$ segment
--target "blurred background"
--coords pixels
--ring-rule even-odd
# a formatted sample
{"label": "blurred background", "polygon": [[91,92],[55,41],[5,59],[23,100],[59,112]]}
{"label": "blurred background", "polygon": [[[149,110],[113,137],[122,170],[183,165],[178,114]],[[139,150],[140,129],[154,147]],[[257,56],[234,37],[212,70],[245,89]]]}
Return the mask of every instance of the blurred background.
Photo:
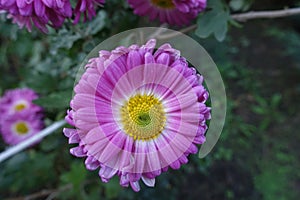
{"label": "blurred background", "polygon": [[[178,170],[170,170],[158,177],[154,188],[148,188],[143,185],[141,191],[136,193],[129,188],[122,188],[116,177],[108,183],[102,183],[96,171],[87,171],[84,166],[84,161],[69,154],[70,145],[62,133],[62,129],[45,138],[38,144],[16,155],[0,164],[0,199],[105,199],[109,200],[118,199],[203,199],[243,199],[282,200],[299,199],[300,195],[300,150],[299,146],[300,140],[299,128],[300,116],[300,15],[278,19],[257,19],[234,25],[230,25],[225,38],[221,43],[212,36],[200,39],[193,31],[188,34],[200,43],[207,51],[218,66],[225,84],[228,104],[226,122],[221,137],[212,152],[202,160],[195,155],[189,156],[189,163]],[[135,15],[125,2],[116,0],[110,0],[105,5],[105,9],[100,9],[93,20],[71,27],[67,22],[61,30],[51,30],[47,36],[35,30],[30,33],[19,28],[1,14],[0,31],[0,95],[8,89],[19,87],[30,87],[40,94],[40,98],[36,103],[43,106],[45,110],[45,124],[49,125],[64,117],[68,108],[77,69],[87,54],[100,42],[112,35],[132,28],[146,26],[159,26],[158,22],[149,22],[147,18],[142,18]],[[253,10],[269,10],[300,6],[300,1],[260,0],[259,1],[239,1],[244,6],[239,7],[231,1],[223,2],[231,9],[231,13]],[[0,138],[0,152],[6,149],[6,144]]]}

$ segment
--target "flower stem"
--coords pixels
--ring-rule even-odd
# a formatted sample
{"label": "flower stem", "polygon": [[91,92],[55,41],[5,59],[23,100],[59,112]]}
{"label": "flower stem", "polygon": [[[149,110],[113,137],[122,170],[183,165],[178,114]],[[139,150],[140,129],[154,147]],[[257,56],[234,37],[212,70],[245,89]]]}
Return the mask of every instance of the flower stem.
{"label": "flower stem", "polygon": [[[279,10],[263,11],[250,11],[245,13],[233,14],[231,16],[232,19],[241,22],[246,22],[247,20],[260,19],[268,19],[286,17],[296,15],[300,15],[300,7],[298,8],[292,8]],[[177,36],[181,34],[182,33],[186,33],[195,30],[197,27],[197,23],[182,29],[177,32],[175,32],[167,34],[163,34],[157,35],[156,39],[164,40],[172,38]]]}

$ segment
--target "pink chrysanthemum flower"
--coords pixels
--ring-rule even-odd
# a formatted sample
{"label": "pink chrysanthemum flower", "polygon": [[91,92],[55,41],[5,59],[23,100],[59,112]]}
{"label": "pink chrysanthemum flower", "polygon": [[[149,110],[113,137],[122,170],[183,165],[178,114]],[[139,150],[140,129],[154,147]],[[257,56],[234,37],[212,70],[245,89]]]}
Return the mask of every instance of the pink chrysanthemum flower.
{"label": "pink chrysanthemum flower", "polygon": [[38,95],[32,90],[28,88],[24,88],[20,89],[15,89],[6,91],[4,95],[0,100],[0,114],[13,114],[20,111],[27,110],[31,110],[32,112],[36,112],[41,111],[41,107],[32,103],[32,101],[38,98]]}
{"label": "pink chrysanthemum flower", "polygon": [[32,29],[33,24],[41,31],[46,33],[48,30],[46,26],[47,24],[55,28],[61,27],[66,17],[72,17],[72,10],[71,5],[69,0],[0,0],[0,10],[5,10],[8,14],[8,18],[12,18],[13,22],[18,24],[21,28],[26,27],[30,32]]}
{"label": "pink chrysanthemum flower", "polygon": [[2,122],[1,125],[1,133],[4,140],[7,144],[11,145],[15,145],[23,141],[39,132],[43,127],[43,123],[40,118],[40,115],[37,115],[29,110],[25,110],[27,111],[18,112],[11,115],[6,116]]}
{"label": "pink chrysanthemum flower", "polygon": [[15,89],[6,91],[4,95],[0,100],[0,124],[1,122],[1,118],[2,120],[5,116],[15,114],[13,113],[21,112],[26,110],[30,110],[30,112],[34,113],[38,113],[43,109],[39,106],[34,104],[33,103],[32,101],[38,98],[38,96],[33,90],[26,88],[22,88],[24,89]]}
{"label": "pink chrysanthemum flower", "polygon": [[43,128],[42,113],[42,108],[39,106],[34,104],[32,101],[38,98],[38,96],[33,90],[26,88],[21,89],[15,89],[6,91],[4,95],[0,100],[0,126],[1,130],[0,132],[2,135],[4,140],[7,144],[14,145],[30,137],[35,134]]}
{"label": "pink chrysanthemum flower", "polygon": [[105,0],[78,0],[74,11],[75,18],[74,20],[74,24],[77,24],[79,21],[82,13],[84,16],[84,21],[88,20],[86,19],[91,20],[95,15],[96,17],[96,7],[98,6],[102,6],[105,2]]}
{"label": "pink chrysanthemum flower", "polygon": [[104,183],[117,174],[120,178],[120,184],[125,187],[131,185],[134,191],[140,191],[139,179],[141,179],[148,186],[154,186],[156,177],[169,168],[176,169],[188,162],[187,156],[198,151],[196,144],[202,144],[205,140],[205,133],[207,129],[206,120],[210,119],[210,109],[204,104],[208,97],[208,93],[202,85],[203,77],[196,73],[195,69],[188,66],[187,61],[181,56],[179,51],[173,48],[169,44],[165,44],[155,51],[155,40],[151,40],[143,46],[132,45],[128,48],[124,47],[119,47],[112,51],[99,51],[99,57],[90,59],[85,72],[74,89],[75,95],[70,104],[72,109],[66,117],[67,121],[77,129],[64,128],[64,133],[69,139],[69,143],[79,143],[78,147],[71,148],[70,153],[78,157],[86,157],[85,164],[88,170],[94,170],[100,167],[99,175]]}
{"label": "pink chrysanthemum flower", "polygon": [[128,2],[133,9],[135,14],[143,16],[149,16],[150,20],[159,19],[163,23],[168,23],[172,25],[185,25],[190,23],[198,14],[200,12],[204,10],[206,6],[206,0],[128,0]]}

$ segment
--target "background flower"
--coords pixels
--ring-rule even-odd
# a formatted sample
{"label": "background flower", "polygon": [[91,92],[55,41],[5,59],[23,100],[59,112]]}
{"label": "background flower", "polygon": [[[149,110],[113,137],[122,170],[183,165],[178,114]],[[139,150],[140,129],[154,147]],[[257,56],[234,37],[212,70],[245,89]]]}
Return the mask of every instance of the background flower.
{"label": "background flower", "polygon": [[5,10],[8,14],[8,18],[12,18],[13,22],[18,24],[21,28],[26,27],[30,32],[32,29],[33,24],[40,30],[45,33],[48,32],[47,25],[57,28],[61,27],[66,17],[72,17],[72,12],[71,5],[69,0],[0,0],[0,10]]}
{"label": "background flower", "polygon": [[84,21],[88,20],[87,19],[91,20],[92,18],[92,17],[96,16],[96,7],[98,6],[102,6],[105,2],[105,0],[78,0],[76,6],[74,10],[75,20],[74,18],[74,22],[76,25],[79,21],[82,14],[84,15]]}
{"label": "background flower", "polygon": [[5,142],[10,145],[14,145],[30,137],[39,131],[43,128],[42,113],[42,108],[39,106],[34,104],[32,101],[38,98],[38,95],[32,90],[28,88],[21,89],[15,89],[6,91],[4,95],[0,100],[0,132],[2,135]]}
{"label": "background flower", "polygon": [[23,141],[39,132],[43,127],[43,123],[39,115],[37,115],[33,113],[28,110],[25,111],[16,113],[15,113],[4,118],[4,119],[1,124],[1,133],[4,140],[7,144],[11,145],[15,145]]}
{"label": "background flower", "polygon": [[204,104],[209,95],[202,85],[203,77],[197,74],[195,69],[189,67],[185,59],[180,56],[180,52],[167,44],[162,45],[158,50],[154,52],[155,40],[150,40],[147,44],[141,47],[133,45],[128,48],[124,47],[119,47],[112,51],[100,51],[99,57],[91,59],[86,66],[86,70],[74,90],[76,94],[71,102],[72,112],[68,112],[67,121],[73,120],[76,129],[65,129],[64,132],[70,143],[79,143],[79,146],[70,150],[73,155],[80,157],[87,157],[85,163],[87,168],[93,170],[100,167],[99,175],[104,183],[110,180],[114,175],[118,175],[122,186],[131,186],[135,192],[140,190],[139,182],[141,178],[145,184],[154,187],[155,178],[170,167],[176,169],[188,162],[187,155],[197,152],[196,144],[202,144],[205,140],[206,122],[210,117],[210,109]]}
{"label": "background flower", "polygon": [[190,23],[198,14],[200,12],[204,10],[206,6],[206,0],[138,0],[140,1],[132,0],[128,0],[128,2],[133,9],[134,9],[134,13],[143,16],[149,16],[150,20],[159,19],[163,23],[168,23],[172,25],[185,25]]}
{"label": "background flower", "polygon": [[33,103],[32,101],[38,98],[38,95],[32,90],[28,88],[23,88],[21,89],[15,89],[6,91],[2,98],[0,98],[0,114],[1,116],[15,114],[13,113],[19,112],[25,110],[29,110],[32,112],[38,112],[42,110],[43,109],[39,106]]}

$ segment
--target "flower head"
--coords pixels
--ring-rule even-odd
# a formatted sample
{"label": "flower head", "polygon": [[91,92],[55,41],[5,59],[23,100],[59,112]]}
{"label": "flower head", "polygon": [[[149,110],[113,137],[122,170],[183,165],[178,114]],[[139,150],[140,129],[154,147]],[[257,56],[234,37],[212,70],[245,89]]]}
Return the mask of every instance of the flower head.
{"label": "flower head", "polygon": [[26,88],[22,88],[24,89],[16,89],[7,91],[1,99],[0,97],[0,116],[9,115],[26,110],[30,110],[32,112],[38,112],[42,110],[43,109],[39,106],[34,104],[33,103],[32,101],[38,98],[38,96],[33,90]]}
{"label": "flower head", "polygon": [[105,2],[105,0],[78,0],[75,8],[74,13],[75,17],[74,22],[76,25],[79,21],[82,13],[84,16],[84,21],[88,20],[87,19],[91,20],[92,18],[92,17],[96,16],[96,7],[98,6],[102,6]]}
{"label": "flower head", "polygon": [[162,23],[168,23],[172,25],[185,25],[190,23],[198,14],[200,12],[204,10],[206,6],[206,0],[138,0],[140,1],[134,0],[128,0],[128,2],[133,9],[135,14],[143,16],[149,16],[150,19],[153,20],[158,18]]}
{"label": "flower head", "polygon": [[43,128],[43,124],[41,120],[39,115],[36,115],[28,110],[24,111],[15,113],[4,118],[1,124],[1,133],[3,138],[6,143],[11,145],[15,145],[25,140],[30,137],[31,137],[38,132]]}
{"label": "flower head", "polygon": [[196,73],[195,69],[188,66],[187,61],[181,56],[179,51],[173,48],[168,44],[164,44],[155,51],[156,40],[151,40],[142,46],[133,45],[128,48],[124,47],[119,47],[111,51],[99,51],[99,57],[90,59],[85,72],[74,89],[75,95],[71,102],[71,109],[66,118],[76,129],[65,128],[64,133],[69,139],[69,143],[80,143],[77,147],[72,148],[69,152],[78,157],[87,157],[85,161],[87,169],[94,170],[100,167],[99,175],[104,183],[115,175],[120,176],[120,184],[126,187],[130,185],[136,191],[140,190],[139,182],[140,178],[147,186],[154,186],[155,178],[170,167],[176,169],[188,162],[187,156],[191,153],[197,153],[197,144],[202,144],[205,140],[204,134],[207,128],[206,120],[210,118],[210,109],[204,104],[208,97],[208,93],[202,85],[203,77]]}
{"label": "flower head", "polygon": [[31,102],[39,97],[33,90],[26,88],[22,89],[17,89],[6,91],[4,95],[0,100],[0,132],[2,135],[4,140],[7,144],[14,145],[30,137],[39,131],[40,131],[43,126],[42,116],[42,108],[39,106],[34,104]]}
{"label": "flower head", "polygon": [[48,31],[46,25],[49,25],[55,28],[59,28],[63,23],[66,17],[72,17],[72,10],[71,5],[69,0],[0,0],[0,10],[5,10],[8,14],[8,18],[12,18],[13,22],[18,24],[21,28],[26,27],[31,32],[33,23],[39,30],[46,33]]}

